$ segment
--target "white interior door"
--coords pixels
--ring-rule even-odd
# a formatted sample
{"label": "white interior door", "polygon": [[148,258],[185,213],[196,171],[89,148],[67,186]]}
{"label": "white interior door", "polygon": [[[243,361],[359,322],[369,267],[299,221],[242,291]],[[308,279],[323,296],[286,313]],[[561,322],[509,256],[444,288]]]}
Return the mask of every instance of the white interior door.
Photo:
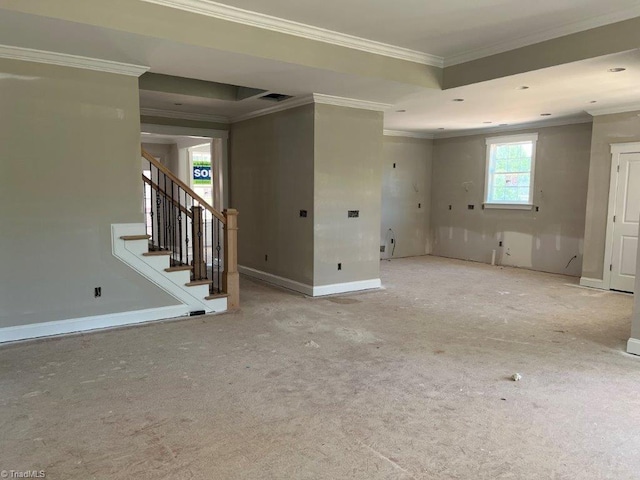
{"label": "white interior door", "polygon": [[620,153],[619,158],[619,171],[618,175],[613,228],[613,239],[611,265],[611,276],[610,289],[633,292],[635,280],[640,212],[640,153]]}

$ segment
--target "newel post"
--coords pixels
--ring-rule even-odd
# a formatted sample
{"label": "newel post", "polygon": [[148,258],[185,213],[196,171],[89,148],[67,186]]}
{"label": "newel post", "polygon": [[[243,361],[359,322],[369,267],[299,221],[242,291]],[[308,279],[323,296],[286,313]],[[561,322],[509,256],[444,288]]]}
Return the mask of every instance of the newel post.
{"label": "newel post", "polygon": [[224,213],[226,220],[226,224],[224,230],[224,269],[222,281],[223,281],[223,291],[228,294],[227,302],[228,304],[228,310],[239,308],[239,278],[237,256],[237,219],[238,211],[234,209],[224,209]]}

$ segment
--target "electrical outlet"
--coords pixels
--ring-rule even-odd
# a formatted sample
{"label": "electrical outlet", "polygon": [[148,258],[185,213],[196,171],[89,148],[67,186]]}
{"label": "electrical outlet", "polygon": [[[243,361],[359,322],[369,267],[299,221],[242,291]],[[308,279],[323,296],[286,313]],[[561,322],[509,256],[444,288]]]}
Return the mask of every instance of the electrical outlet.
{"label": "electrical outlet", "polygon": [[101,287],[95,287],[94,290],[94,297],[96,298],[101,297],[102,292],[101,291]]}
{"label": "electrical outlet", "polygon": [[393,237],[390,241],[391,244],[394,244],[394,240]]}
{"label": "electrical outlet", "polygon": [[308,213],[307,210],[300,210],[299,215],[300,217],[305,218],[306,218]]}
{"label": "electrical outlet", "polygon": [[385,245],[381,245],[380,248],[380,253],[384,253],[386,248],[386,246]]}
{"label": "electrical outlet", "polygon": [[539,206],[536,206],[535,209],[536,212],[539,212]]}
{"label": "electrical outlet", "polygon": [[359,216],[359,210],[349,210],[348,213],[348,218],[358,218]]}
{"label": "electrical outlet", "polygon": [[393,163],[393,167],[395,170],[396,166],[396,163]]}
{"label": "electrical outlet", "polygon": [[419,203],[418,206],[419,210],[421,207],[421,203]]}
{"label": "electrical outlet", "polygon": [[449,205],[448,208],[450,210],[452,210],[452,205]]}
{"label": "electrical outlet", "polygon": [[468,209],[470,210],[474,210],[475,206],[476,205],[468,205]]}
{"label": "electrical outlet", "polygon": [[342,264],[340,263],[336,264],[338,265],[337,269],[340,270],[342,269]]}
{"label": "electrical outlet", "polygon": [[499,247],[502,247],[503,246],[503,242],[501,241],[499,241]]}
{"label": "electrical outlet", "polygon": [[268,255],[265,254],[265,262],[268,261]]}

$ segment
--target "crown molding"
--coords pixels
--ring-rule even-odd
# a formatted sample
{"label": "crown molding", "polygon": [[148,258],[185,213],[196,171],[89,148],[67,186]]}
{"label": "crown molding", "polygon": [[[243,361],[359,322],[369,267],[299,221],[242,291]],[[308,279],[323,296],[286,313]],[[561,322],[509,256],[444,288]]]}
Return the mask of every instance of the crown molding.
{"label": "crown molding", "polygon": [[491,134],[506,132],[510,132],[549,127],[569,125],[588,123],[592,123],[592,118],[586,115],[578,115],[574,116],[550,120],[544,120],[533,122],[528,122],[501,127],[476,129],[475,130],[469,129],[435,134],[435,139],[441,139],[468,136]]}
{"label": "crown molding", "polygon": [[235,123],[243,121],[286,110],[313,103],[315,101],[312,94],[293,98],[279,102],[271,106],[251,112],[233,117],[231,119],[231,123]]}
{"label": "crown molding", "polygon": [[148,108],[140,108],[140,114],[146,116],[190,120],[226,124],[231,123],[228,117],[218,115],[194,113]]}
{"label": "crown molding", "polygon": [[230,120],[233,123],[239,122],[258,117],[314,103],[376,111],[384,111],[392,107],[392,104],[387,104],[367,101],[314,93],[285,100],[269,107],[261,109],[234,117]]}
{"label": "crown molding", "polygon": [[264,14],[222,4],[209,0],[142,0],[146,2],[242,24],[322,42],[384,56],[437,67],[443,67],[444,63],[443,57],[354,36]]}
{"label": "crown molding", "polygon": [[383,132],[384,136],[401,137],[421,139],[434,139],[435,135],[431,133],[419,132],[392,130],[385,129]]}
{"label": "crown molding", "polygon": [[443,66],[448,67],[513,50],[546,41],[584,31],[603,26],[627,20],[640,16],[640,6],[636,6],[625,10],[595,17],[585,20],[574,22],[550,29],[546,29],[537,33],[525,36],[509,41],[497,43],[489,46],[460,53],[445,57]]}
{"label": "crown molding", "polygon": [[0,58],[4,58],[56,65],[97,71],[118,74],[138,77],[150,69],[149,67],[93,58],[27,48],[5,45],[0,45]]}
{"label": "crown molding", "polygon": [[640,103],[631,103],[629,104],[619,105],[615,106],[592,109],[586,111],[589,115],[594,116],[607,115],[612,114],[625,113],[629,112],[640,111]]}
{"label": "crown molding", "polygon": [[394,106],[391,104],[381,103],[355,99],[334,96],[314,93],[312,96],[314,103],[331,105],[368,110],[379,111],[383,112]]}

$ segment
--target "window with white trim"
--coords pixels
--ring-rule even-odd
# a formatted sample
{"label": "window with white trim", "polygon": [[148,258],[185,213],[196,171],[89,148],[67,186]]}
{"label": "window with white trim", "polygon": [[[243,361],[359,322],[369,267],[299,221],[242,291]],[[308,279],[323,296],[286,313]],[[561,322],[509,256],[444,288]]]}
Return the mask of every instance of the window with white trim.
{"label": "window with white trim", "polygon": [[538,134],[525,134],[496,137],[490,137],[486,139],[486,157],[485,208],[514,208],[531,209],[533,200],[536,146]]}

